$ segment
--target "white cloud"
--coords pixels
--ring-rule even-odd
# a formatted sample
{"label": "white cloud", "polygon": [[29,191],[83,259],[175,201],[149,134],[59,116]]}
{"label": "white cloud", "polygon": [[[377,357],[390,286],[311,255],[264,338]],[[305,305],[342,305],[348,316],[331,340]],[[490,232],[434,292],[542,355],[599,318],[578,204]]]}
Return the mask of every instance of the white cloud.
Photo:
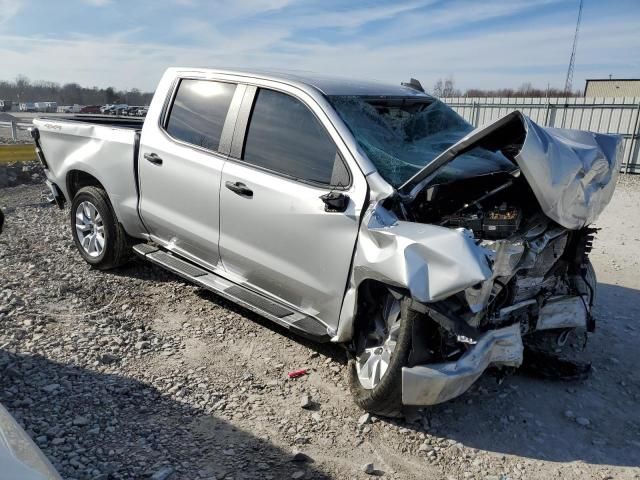
{"label": "white cloud", "polygon": [[[429,87],[437,78],[453,75],[460,88],[516,87],[527,80],[538,87],[563,85],[574,26],[558,22],[552,17],[492,30],[458,28],[474,20],[521,14],[530,4],[522,0],[506,3],[495,0],[486,0],[481,8],[472,3],[450,2],[437,15],[424,7],[426,0],[364,9],[352,7],[349,11],[309,15],[309,8],[296,15],[272,15],[255,22],[240,22],[231,35],[221,28],[229,18],[242,18],[249,7],[263,10],[285,8],[293,0],[250,0],[225,9],[214,20],[186,18],[174,20],[172,35],[187,36],[197,47],[179,46],[162,41],[156,43],[140,41],[142,27],[105,36],[75,35],[67,39],[41,38],[17,35],[0,35],[0,56],[3,65],[2,78],[13,78],[18,74],[25,74],[34,80],[38,79],[123,88],[153,89],[164,69],[170,66],[216,66],[301,69],[361,78],[377,79],[395,83],[413,76]],[[574,84],[579,88],[584,77],[637,75],[640,59],[637,49],[637,20],[631,17],[618,16],[588,21],[583,25],[578,51]],[[373,30],[363,35],[316,40],[302,39],[296,34],[300,28],[334,27],[349,30],[377,20],[398,17],[389,28]],[[419,36],[446,26],[456,24],[459,34]]]}
{"label": "white cloud", "polygon": [[423,0],[419,1],[404,2],[365,8],[354,8],[318,13],[309,14],[298,17],[296,23],[307,28],[334,27],[335,28],[356,28],[378,20],[388,20],[400,15],[429,5],[435,2],[435,0]]}
{"label": "white cloud", "polygon": [[25,2],[24,0],[0,0],[0,26],[16,16],[23,7]]}
{"label": "white cloud", "polygon": [[83,2],[89,5],[97,7],[103,7],[108,5],[111,4],[111,0],[83,0]]}

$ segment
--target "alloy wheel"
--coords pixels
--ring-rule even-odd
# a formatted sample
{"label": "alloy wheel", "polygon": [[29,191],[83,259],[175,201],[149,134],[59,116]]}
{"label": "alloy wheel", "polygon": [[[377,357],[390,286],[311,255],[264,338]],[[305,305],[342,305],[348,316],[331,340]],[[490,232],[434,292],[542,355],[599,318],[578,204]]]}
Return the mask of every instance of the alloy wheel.
{"label": "alloy wheel", "polygon": [[82,201],[76,209],[76,221],[75,226],[78,239],[83,250],[91,257],[98,257],[103,253],[105,246],[105,239],[104,224],[102,218],[95,205],[88,201]]}

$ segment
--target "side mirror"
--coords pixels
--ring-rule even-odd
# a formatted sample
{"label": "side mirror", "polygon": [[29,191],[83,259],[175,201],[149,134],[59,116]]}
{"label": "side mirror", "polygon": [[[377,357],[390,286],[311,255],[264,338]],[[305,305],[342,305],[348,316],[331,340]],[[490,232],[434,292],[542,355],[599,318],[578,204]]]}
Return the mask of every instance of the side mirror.
{"label": "side mirror", "polygon": [[319,197],[325,205],[325,212],[345,212],[349,203],[349,197],[342,193],[333,191]]}

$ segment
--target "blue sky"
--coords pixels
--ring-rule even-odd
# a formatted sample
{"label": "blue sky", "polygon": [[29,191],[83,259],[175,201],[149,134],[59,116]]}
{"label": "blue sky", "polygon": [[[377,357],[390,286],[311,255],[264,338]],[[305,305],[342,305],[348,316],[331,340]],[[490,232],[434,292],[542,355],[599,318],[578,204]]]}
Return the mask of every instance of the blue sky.
{"label": "blue sky", "polygon": [[[167,66],[233,66],[308,70],[398,83],[413,76],[429,89],[438,78],[453,77],[459,89],[517,87],[527,81],[539,87],[563,87],[572,43],[579,0],[400,0],[393,2],[353,0],[349,1],[245,0],[0,0],[0,79],[12,79],[21,73],[34,80],[78,83],[87,86],[152,89]],[[640,0],[586,0],[576,62],[574,88],[584,88],[584,79],[609,76],[640,78]]]}

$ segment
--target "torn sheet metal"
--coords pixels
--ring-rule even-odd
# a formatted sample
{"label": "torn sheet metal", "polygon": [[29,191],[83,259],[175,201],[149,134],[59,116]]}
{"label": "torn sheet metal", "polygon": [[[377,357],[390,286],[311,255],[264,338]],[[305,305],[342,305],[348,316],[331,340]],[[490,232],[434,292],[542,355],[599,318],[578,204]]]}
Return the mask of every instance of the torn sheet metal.
{"label": "torn sheet metal", "polygon": [[393,214],[377,203],[368,213],[361,229],[354,262],[353,273],[357,285],[364,279],[374,279],[388,284],[407,288],[414,299],[420,302],[431,302],[446,298],[455,293],[489,278],[492,274],[485,251],[475,243],[472,237],[464,229],[453,229],[432,225],[398,221]]}
{"label": "torn sheet metal", "polygon": [[344,297],[337,334],[331,340],[335,342],[343,342],[352,338],[354,316],[357,309],[357,290],[362,281],[370,279],[409,290],[411,297],[419,302],[427,303],[441,300],[490,278],[492,273],[489,261],[489,251],[476,244],[469,231],[462,229],[453,229],[432,225],[402,221],[378,202],[374,202],[366,212],[361,225],[348,289]]}
{"label": "torn sheet metal", "polygon": [[558,329],[565,328],[586,328],[588,316],[586,300],[579,296],[560,296],[550,298],[540,310],[540,314],[537,321],[536,330]]}
{"label": "torn sheet metal", "polygon": [[567,229],[579,229],[593,222],[610,201],[620,169],[623,153],[623,145],[621,136],[573,130],[542,127],[517,110],[489,125],[475,130],[447,149],[399,188],[412,199],[436,177],[440,169],[460,155],[492,136],[492,143],[498,137],[501,129],[512,131],[519,123],[525,134],[524,142],[515,156],[515,161],[531,187],[543,211],[547,216]]}
{"label": "torn sheet metal", "polygon": [[476,344],[472,347],[455,362],[449,362],[402,368],[402,401],[404,405],[432,405],[444,402],[462,394],[476,381],[489,366],[504,366],[517,367],[521,365],[523,357],[523,347],[519,323],[499,329],[487,331],[478,340]]}

